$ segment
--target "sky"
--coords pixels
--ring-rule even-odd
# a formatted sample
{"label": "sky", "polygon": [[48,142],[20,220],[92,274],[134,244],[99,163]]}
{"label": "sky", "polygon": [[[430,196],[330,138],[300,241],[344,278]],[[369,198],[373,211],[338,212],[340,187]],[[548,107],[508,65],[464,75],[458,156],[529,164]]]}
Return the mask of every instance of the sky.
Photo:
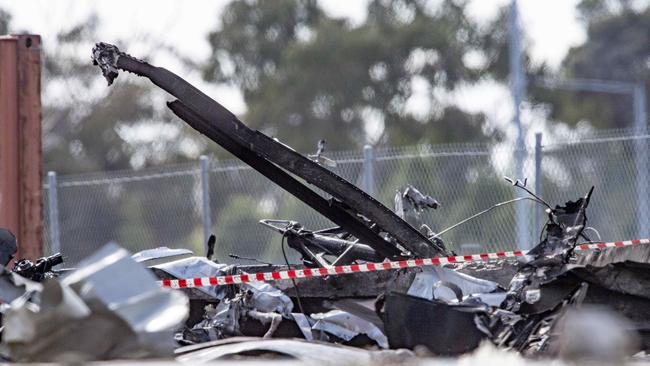
{"label": "sky", "polygon": [[[229,0],[195,0],[189,1],[167,0],[88,0],[84,1],[72,0],[0,0],[0,7],[8,9],[12,12],[14,27],[43,35],[46,39],[57,31],[85,18],[95,10],[100,17],[103,25],[100,34],[110,38],[116,36],[127,37],[132,34],[145,33],[159,34],[184,52],[204,58],[210,53],[206,37],[207,32],[219,24],[219,15],[224,7],[228,4]],[[570,47],[582,42],[585,36],[584,29],[576,18],[575,9],[576,0],[519,0],[522,25],[532,48],[533,60],[544,61],[557,66]],[[350,18],[354,23],[363,22],[367,0],[319,0],[321,7],[331,15]],[[498,9],[509,2],[508,0],[470,0],[469,14],[479,20],[488,20],[495,16]]]}
{"label": "sky", "polygon": [[[57,32],[85,19],[95,11],[100,20],[99,39],[109,42],[115,39],[133,39],[153,37],[175,47],[182,54],[200,61],[206,60],[210,53],[207,34],[220,25],[220,14],[230,0],[194,0],[188,1],[161,0],[0,0],[0,7],[9,10],[12,15],[12,29],[39,34],[43,37],[44,46],[53,41]],[[576,16],[575,6],[578,0],[519,0],[520,21],[524,34],[524,43],[529,47],[533,63],[543,63],[557,69],[570,47],[581,44],[585,39],[585,29]],[[485,113],[488,119],[504,126],[511,121],[512,109],[507,86],[488,82],[460,89],[453,95],[446,97],[467,111]],[[182,75],[238,115],[246,111],[246,107],[241,94],[235,88],[205,83],[198,72]],[[319,0],[319,4],[329,15],[349,18],[353,24],[364,22],[367,0]],[[510,0],[469,0],[469,15],[481,22],[486,22],[495,17],[500,7],[508,4]],[[425,91],[418,95],[417,87],[411,105],[414,110],[426,109],[431,95]],[[538,129],[543,127],[543,122],[535,121],[533,114],[524,112],[525,123]],[[165,59],[156,58],[155,62],[172,70],[176,70],[173,58]],[[129,45],[129,53],[137,55],[140,51],[137,46]],[[529,138],[534,138],[532,129]],[[141,46],[146,47],[146,41]]]}

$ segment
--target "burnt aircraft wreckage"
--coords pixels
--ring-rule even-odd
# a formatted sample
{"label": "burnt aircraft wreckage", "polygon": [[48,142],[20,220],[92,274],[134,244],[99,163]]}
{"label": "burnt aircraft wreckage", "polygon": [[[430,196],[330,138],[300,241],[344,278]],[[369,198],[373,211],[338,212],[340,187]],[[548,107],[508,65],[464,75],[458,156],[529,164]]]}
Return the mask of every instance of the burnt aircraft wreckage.
{"label": "burnt aircraft wreckage", "polygon": [[[591,241],[585,233],[588,207],[594,188],[576,201],[553,207],[529,191],[521,181],[511,180],[516,189],[526,190],[530,195],[525,198],[545,207],[548,217],[540,243],[518,260],[503,259],[482,263],[453,264],[280,281],[271,284],[257,282],[181,289],[189,298],[189,318],[174,336],[178,343],[186,346],[176,349],[177,359],[184,361],[205,361],[238,353],[265,352],[285,354],[303,359],[311,348],[327,348],[325,344],[274,338],[304,338],[308,341],[328,341],[346,345],[412,349],[420,345],[435,355],[453,356],[473,350],[483,341],[527,355],[558,355],[561,351],[559,330],[565,315],[585,304],[607,305],[625,316],[640,338],[641,349],[650,349],[650,336],[646,314],[650,312],[650,245],[576,252],[576,245]],[[122,70],[147,78],[177,99],[166,104],[178,117],[338,226],[321,230],[308,230],[296,221],[264,220],[260,222],[286,238],[288,246],[301,255],[302,264],[294,268],[317,268],[341,265],[456,255],[445,246],[442,236],[446,230],[437,233],[419,220],[419,212],[440,206],[436,200],[409,185],[397,193],[395,212],[322,165],[321,147],[316,158],[303,156],[286,145],[246,126],[235,115],[174,73],[133,57],[106,43],[97,43],[91,57],[110,85]],[[134,254],[132,259],[146,265],[160,279],[259,273],[286,269],[291,265],[229,265],[210,260],[214,239],[207,257],[193,256],[190,251],[160,248]],[[333,353],[361,356],[350,348],[338,345]],[[498,204],[448,229],[454,228],[475,217],[511,201]],[[254,341],[244,338],[224,340],[236,336],[263,337]],[[332,196],[327,198],[317,192],[312,186]],[[376,354],[366,353],[364,357],[373,360]]]}
{"label": "burnt aircraft wreckage", "polygon": [[[423,345],[437,355],[454,355],[471,350],[484,340],[529,354],[552,354],[557,351],[555,329],[562,314],[583,303],[605,304],[615,308],[631,319],[643,336],[647,329],[637,310],[650,308],[650,298],[645,276],[634,276],[647,270],[648,248],[639,247],[578,253],[573,251],[580,240],[591,241],[585,234],[588,207],[593,188],[582,198],[554,208],[526,189],[525,183],[509,180],[516,188],[525,190],[531,195],[525,198],[544,206],[548,214],[543,240],[517,262],[503,260],[480,268],[470,265],[402,269],[397,271],[349,274],[344,277],[308,278],[277,282],[267,288],[249,284],[221,286],[206,291],[186,289],[197,305],[188,323],[191,327],[178,336],[181,341],[188,344],[240,335],[253,335],[269,337],[303,336],[309,340],[328,335],[330,339],[355,344],[374,341],[379,346],[395,348]],[[125,54],[112,45],[99,42],[93,50],[93,59],[110,85],[121,70],[145,77],[177,99],[167,105],[179,118],[336,224],[337,228],[309,231],[296,221],[265,220],[261,222],[286,237],[289,247],[300,253],[304,267],[325,267],[334,265],[454,255],[445,246],[441,236],[412,218],[421,210],[440,206],[437,201],[409,185],[396,195],[396,213],[310,157],[305,157],[284,144],[248,127],[224,107],[172,72]],[[280,269],[287,266],[218,266],[217,274],[251,273]],[[172,270],[172,263],[152,267],[160,277],[180,277],[182,273]],[[296,179],[294,175],[332,196],[328,199]],[[259,300],[270,293],[275,301]],[[649,342],[642,336],[645,349]],[[294,304],[301,312],[293,312]]]}

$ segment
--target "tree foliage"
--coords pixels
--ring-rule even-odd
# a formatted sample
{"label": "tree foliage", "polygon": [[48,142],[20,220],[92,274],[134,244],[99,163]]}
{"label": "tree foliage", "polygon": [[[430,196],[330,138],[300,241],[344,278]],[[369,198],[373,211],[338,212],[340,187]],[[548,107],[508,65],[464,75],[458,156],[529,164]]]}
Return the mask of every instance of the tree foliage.
{"label": "tree foliage", "polygon": [[[75,173],[135,168],[162,163],[170,163],[197,157],[198,153],[190,154],[182,148],[188,145],[196,150],[204,145],[195,134],[187,134],[188,127],[172,115],[164,105],[164,93],[146,80],[129,76],[119,78],[113,87],[107,88],[105,82],[87,56],[97,37],[98,17],[92,17],[57,34],[55,44],[45,44],[43,59],[43,139],[45,168],[63,173]],[[150,43],[150,49],[159,50],[163,47],[152,40],[146,40]],[[118,46],[127,46],[133,42],[116,40]]]}
{"label": "tree foliage", "polygon": [[11,15],[7,12],[0,8],[0,35],[3,35],[8,33],[10,20],[11,20]]}
{"label": "tree foliage", "polygon": [[[650,55],[650,6],[640,8],[631,6],[633,2],[625,0],[583,0],[578,6],[583,21],[587,28],[587,39],[583,44],[571,49],[564,60],[560,72],[562,77],[596,79],[646,84],[646,88],[650,86],[650,73],[648,69],[648,62]],[[578,92],[532,89],[532,95],[536,100],[550,105],[550,118],[574,124],[585,119],[598,128],[614,128],[631,127],[633,119],[632,97],[625,95],[617,95],[608,93]]]}
{"label": "tree foliage", "polygon": [[[474,23],[466,16],[464,2],[444,1],[438,6],[429,6],[425,1],[379,0],[369,2],[367,19],[361,25],[352,25],[347,21],[327,16],[317,5],[315,0],[281,0],[277,1],[239,1],[231,3],[224,11],[220,28],[209,35],[214,54],[204,72],[208,80],[232,83],[242,90],[248,109],[244,121],[254,127],[276,136],[302,151],[313,149],[318,139],[325,138],[332,149],[357,148],[364,143],[411,144],[423,142],[473,141],[486,139],[485,118],[479,114],[469,114],[435,97],[452,90],[462,84],[477,81],[489,66],[491,53],[484,49],[484,38]],[[428,110],[414,111],[411,105],[416,91],[422,95]]]}
{"label": "tree foliage", "polygon": [[[182,146],[187,139],[199,140],[197,134],[186,134],[189,128],[165,109],[165,94],[145,79],[127,76],[118,78],[113,87],[108,88],[97,68],[90,61],[89,52],[97,37],[98,17],[93,17],[59,32],[54,39],[44,42],[42,58],[43,157],[45,170],[52,170],[65,177],[61,181],[68,182],[73,178],[69,174],[126,169],[164,162],[169,163],[186,159]],[[197,222],[192,220],[196,211],[190,196],[195,179],[192,175],[184,178],[160,179],[155,183],[168,199],[162,199],[157,191],[151,189],[150,183],[125,183],[116,181],[80,187],[58,187],[62,251],[70,253],[72,263],[110,241],[116,241],[134,250],[145,249],[156,243],[165,243],[170,246],[186,244]],[[185,226],[179,222],[161,229],[159,212],[151,212],[149,207],[155,207],[161,212],[173,212],[178,216],[188,218]],[[136,137],[129,136],[129,129],[140,129]],[[119,46],[132,43],[115,40]],[[160,49],[156,43],[152,41],[152,49]]]}

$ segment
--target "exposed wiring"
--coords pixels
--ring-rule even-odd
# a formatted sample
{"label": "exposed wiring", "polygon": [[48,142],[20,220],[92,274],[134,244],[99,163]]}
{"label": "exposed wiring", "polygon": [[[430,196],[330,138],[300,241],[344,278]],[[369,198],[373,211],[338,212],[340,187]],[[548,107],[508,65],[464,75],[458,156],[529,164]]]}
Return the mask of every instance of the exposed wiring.
{"label": "exposed wiring", "polygon": [[598,236],[598,240],[601,241],[602,239],[600,234],[595,228],[591,227],[586,227],[584,230],[584,231],[589,230],[593,231]]}
{"label": "exposed wiring", "polygon": [[228,256],[231,258],[236,259],[240,259],[244,260],[251,261],[262,264],[270,266],[274,265],[272,263],[263,261],[255,258],[247,257],[242,256],[231,253]]}
{"label": "exposed wiring", "polygon": [[543,236],[546,231],[546,229],[550,222],[548,219],[542,228],[542,231],[541,229],[539,237],[539,241],[540,243],[543,239]]}
{"label": "exposed wiring", "polygon": [[[581,244],[588,243],[598,243],[602,241],[602,239],[599,233],[595,228],[591,227],[586,227],[582,233],[579,235],[588,241]],[[587,230],[590,230],[594,232],[595,232],[598,237],[598,241],[593,241],[583,232]],[[543,227],[540,233],[539,239],[540,243],[543,239],[543,235],[550,221],[547,221]]]}
{"label": "exposed wiring", "polygon": [[538,203],[542,203],[537,199],[529,197],[521,197],[499,203],[498,203],[465,219],[447,228],[432,236],[431,238],[440,238],[442,234],[443,234],[457,227],[474,219],[495,209],[518,201],[529,200]]}
{"label": "exposed wiring", "polygon": [[604,242],[602,241],[592,241],[586,240],[588,241],[583,241],[575,244],[575,246],[591,244],[601,244]]}
{"label": "exposed wiring", "polygon": [[553,210],[551,206],[548,203],[531,191],[526,187],[527,182],[526,178],[523,183],[519,180],[513,180],[513,179],[506,176],[503,178],[514,186],[519,188],[525,191],[535,199],[533,200],[547,207],[548,209]]}
{"label": "exposed wiring", "polygon": [[[553,210],[551,206],[545,201],[527,188],[526,187],[527,179],[523,182],[507,177],[503,178],[514,186],[520,188],[528,193],[531,197],[520,197],[510,200],[499,203],[492,206],[469,217],[447,228],[432,236],[430,239],[437,238],[441,238],[441,235],[457,227],[499,207],[516,202],[525,200],[529,200],[537,203],[546,207],[550,210]],[[540,235],[540,242],[541,240],[541,236],[543,233],[543,229]]]}
{"label": "exposed wiring", "polygon": [[[291,278],[292,283],[296,293],[296,298],[298,306],[300,311],[303,315],[307,316],[304,311],[301,301],[301,298],[299,290],[296,282],[294,278]],[[281,241],[281,247],[282,253],[287,267],[290,271],[292,269],[285,251],[285,243],[286,233],[288,232],[288,228],[287,226],[287,230],[283,233]]]}

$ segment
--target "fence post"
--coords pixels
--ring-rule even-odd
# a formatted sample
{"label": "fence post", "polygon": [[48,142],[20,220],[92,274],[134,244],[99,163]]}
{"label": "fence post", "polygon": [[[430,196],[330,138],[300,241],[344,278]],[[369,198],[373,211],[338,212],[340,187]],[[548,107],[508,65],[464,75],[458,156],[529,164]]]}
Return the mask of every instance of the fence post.
{"label": "fence post", "polygon": [[202,196],[202,216],[204,253],[207,255],[208,250],[207,245],[208,239],[211,233],[211,221],[209,185],[209,174],[210,164],[209,157],[202,155],[200,157],[201,178]]}
{"label": "fence post", "polygon": [[[543,195],[542,176],[541,163],[542,165],[542,132],[535,133],[535,194],[540,197]],[[537,207],[535,210],[534,223],[534,230],[537,230],[541,228],[541,218],[540,211]],[[532,243],[534,243],[536,238],[534,236]]]}
{"label": "fence post", "polygon": [[57,253],[61,252],[59,218],[58,208],[57,177],[56,172],[50,170],[47,175],[48,187],[48,209],[49,231],[51,250],[51,254]]}
{"label": "fence post", "polygon": [[[650,235],[649,230],[650,222],[648,212],[650,208],[648,201],[648,152],[647,139],[639,137],[635,141],[635,163],[636,173],[637,213],[638,239],[646,238]],[[633,97],[635,134],[638,136],[648,134],[646,111],[646,92],[644,84],[639,84],[634,88]]]}
{"label": "fence post", "polygon": [[372,196],[374,193],[374,156],[373,147],[370,145],[365,145],[363,149],[363,167],[362,165],[363,173],[363,190],[367,193]]}

